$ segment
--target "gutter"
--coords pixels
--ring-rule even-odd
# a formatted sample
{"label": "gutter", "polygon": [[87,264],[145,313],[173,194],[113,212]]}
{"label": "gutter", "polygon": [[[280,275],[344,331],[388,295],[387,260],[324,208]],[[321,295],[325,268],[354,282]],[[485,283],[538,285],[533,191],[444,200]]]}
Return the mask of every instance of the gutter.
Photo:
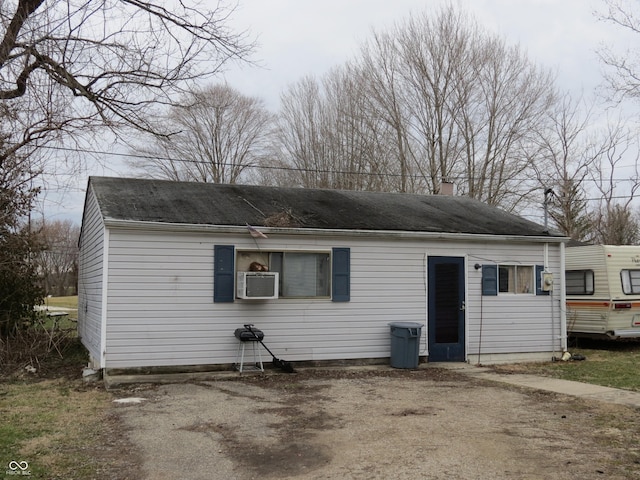
{"label": "gutter", "polygon": [[[269,235],[282,235],[321,236],[326,237],[345,236],[371,238],[427,239],[432,240],[443,240],[504,241],[520,243],[566,243],[571,239],[560,236],[556,237],[542,235],[536,236],[514,235],[503,235],[437,232],[417,232],[390,230],[390,231],[349,229],[289,228],[256,226],[262,232]],[[234,234],[239,235],[248,233],[246,226],[229,226],[194,224],[155,222],[103,218],[104,226],[112,228],[157,231]]]}

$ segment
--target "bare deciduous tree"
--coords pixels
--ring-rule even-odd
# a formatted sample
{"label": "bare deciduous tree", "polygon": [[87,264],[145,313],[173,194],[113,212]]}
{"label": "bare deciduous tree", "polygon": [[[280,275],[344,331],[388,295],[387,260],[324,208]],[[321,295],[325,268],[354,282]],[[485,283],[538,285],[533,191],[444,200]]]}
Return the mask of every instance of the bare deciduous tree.
{"label": "bare deciduous tree", "polygon": [[14,2],[0,2],[0,107],[4,118],[11,118],[11,122],[3,122],[2,133],[8,137],[0,154],[0,163],[16,152],[40,146],[47,141],[94,128],[106,126],[113,128],[124,125],[151,131],[149,109],[158,104],[171,104],[185,82],[209,76],[218,71],[230,59],[246,57],[251,47],[242,35],[233,34],[225,24],[232,10],[219,2],[212,10],[182,2],[164,4],[150,3],[137,0],[104,0],[97,2],[74,0],[47,2],[40,0],[18,0]]}
{"label": "bare deciduous tree", "polygon": [[612,245],[637,245],[640,240],[640,223],[638,218],[627,205],[621,204],[613,204],[605,207],[600,213],[596,219],[594,230],[594,240],[596,243]]}
{"label": "bare deciduous tree", "polygon": [[70,220],[57,220],[49,222],[44,221],[33,224],[32,229],[36,231],[41,248],[35,259],[42,282],[45,294],[57,296],[77,294],[78,250],[78,241],[81,228]]}
{"label": "bare deciduous tree", "polygon": [[[457,125],[457,120],[470,96],[460,94],[468,88],[476,52],[474,45],[482,39],[476,24],[464,13],[451,6],[447,6],[434,13],[425,13],[411,18],[397,27],[390,38],[395,44],[400,62],[400,75],[402,86],[403,109],[409,113],[408,143],[411,147],[412,160],[426,181],[428,192],[439,193],[442,179],[451,179],[463,157],[464,143]],[[458,188],[464,189],[463,182],[458,181]]]}
{"label": "bare deciduous tree", "polygon": [[404,100],[404,85],[401,81],[401,74],[402,62],[398,54],[395,43],[390,35],[374,32],[372,40],[362,46],[359,62],[360,76],[364,79],[363,86],[367,102],[364,114],[371,119],[379,119],[380,121],[376,134],[380,144],[385,146],[383,150],[396,165],[391,171],[396,173],[399,180],[394,187],[396,191],[401,192],[424,191],[424,185],[412,187],[417,176],[412,175],[415,167],[420,167],[413,153],[409,135],[410,127],[410,113]]}
{"label": "bare deciduous tree", "polygon": [[[632,204],[637,192],[640,188],[640,173],[638,169],[638,162],[640,155],[638,151],[636,138],[629,129],[619,124],[608,124],[606,135],[607,142],[604,147],[602,157],[599,162],[593,165],[593,179],[600,196],[598,204],[591,214],[594,221],[594,240],[599,243],[616,245],[637,244],[640,240],[640,224],[637,217],[632,210]],[[621,167],[628,165],[630,161],[635,165],[634,172],[625,174],[629,181],[621,182],[619,178]],[[623,189],[620,185],[630,185]]]}
{"label": "bare deciduous tree", "polygon": [[323,137],[326,144],[328,161],[337,171],[336,177],[332,183],[336,188],[354,190],[389,190],[395,182],[396,168],[390,160],[386,143],[381,141],[385,127],[379,119],[367,113],[368,99],[365,87],[366,80],[354,66],[348,64],[342,68],[336,68],[324,78],[323,89],[325,93],[324,114],[325,121]]}
{"label": "bare deciduous tree", "polygon": [[275,139],[273,157],[279,165],[286,168],[285,173],[288,183],[313,188],[330,188],[360,190],[390,190],[397,177],[397,170],[387,149],[388,144],[382,131],[386,128],[377,117],[370,115],[364,80],[357,69],[347,64],[344,68],[336,68],[326,75],[321,82],[311,77],[306,77],[289,87],[281,96],[281,107]]}
{"label": "bare deciduous tree", "polygon": [[401,60],[398,77],[403,84],[400,97],[409,116],[407,133],[412,159],[427,182],[428,192],[439,192],[442,179],[455,179],[459,192],[511,211],[521,204],[533,187],[524,181],[530,168],[529,132],[541,123],[554,98],[554,81],[550,73],[537,68],[517,46],[507,46],[504,40],[480,28],[472,18],[448,5],[434,16],[427,14],[413,18],[395,30],[389,40],[396,44],[397,55]]}
{"label": "bare deciduous tree", "polygon": [[[482,30],[468,16],[449,6],[438,11],[412,17],[390,31],[374,33],[373,39],[363,46],[358,57],[337,77],[335,71],[320,82],[308,78],[292,87],[283,98],[280,137],[286,147],[281,153],[289,156],[293,165],[310,175],[309,171],[326,172],[316,186],[338,186],[341,182],[329,179],[331,171],[359,174],[376,170],[385,177],[385,181],[376,185],[359,183],[357,187],[400,191],[439,193],[443,179],[456,181],[459,192],[509,210],[524,205],[528,194],[539,187],[531,178],[537,148],[531,142],[531,132],[543,123],[555,97],[554,80],[549,72],[536,68],[518,47],[510,47],[502,40]],[[345,138],[359,135],[360,140],[349,138],[348,145],[357,148],[363,161],[359,164],[338,162],[345,159]],[[337,95],[336,85],[340,86],[341,95]]]}
{"label": "bare deciduous tree", "polygon": [[288,88],[281,96],[280,114],[278,120],[278,138],[275,150],[282,164],[292,167],[291,173],[298,172],[292,176],[297,178],[296,185],[315,188],[328,186],[327,179],[323,177],[328,171],[324,158],[323,151],[324,145],[321,138],[323,126],[322,105],[320,86],[313,77],[305,77]]}
{"label": "bare deciduous tree", "polygon": [[253,46],[245,37],[231,32],[225,24],[233,9],[216,2],[212,9],[186,1],[148,2],[137,0],[65,0],[57,1],[31,0],[0,1],[0,198],[3,208],[0,220],[0,284],[0,333],[8,333],[15,324],[31,313],[39,295],[33,263],[28,261],[33,250],[33,235],[25,219],[33,208],[36,191],[31,185],[45,169],[43,164],[35,162],[47,157],[41,154],[42,147],[55,142],[76,141],[83,136],[91,136],[100,128],[131,127],[138,130],[152,131],[152,108],[160,104],[172,104],[188,82],[213,75],[232,59],[244,59]]}
{"label": "bare deciduous tree", "polygon": [[470,93],[461,96],[459,111],[454,117],[465,122],[461,130],[464,143],[462,170],[458,169],[467,180],[462,185],[462,191],[491,205],[499,206],[510,211],[517,210],[530,205],[532,194],[537,196],[538,185],[532,181],[532,167],[545,159],[537,155],[537,149],[532,143],[532,133],[547,121],[547,115],[555,100],[556,95],[553,77],[550,72],[536,67],[518,46],[509,46],[501,39],[484,35],[483,41],[479,44],[472,70],[461,82],[462,88]]}
{"label": "bare deciduous tree", "polygon": [[199,89],[195,89],[183,97],[181,105],[172,107],[153,129],[166,133],[152,137],[149,145],[139,145],[134,149],[138,156],[130,163],[144,175],[174,180],[225,183],[237,183],[242,175],[248,168],[257,166],[264,154],[272,116],[266,109],[262,101],[256,98],[246,96],[226,85],[214,85]]}
{"label": "bare deciduous tree", "polygon": [[543,158],[543,162],[532,162],[542,189],[549,189],[552,193],[548,198],[548,213],[560,232],[575,240],[588,241],[592,235],[593,222],[588,207],[585,180],[589,180],[592,165],[599,160],[607,144],[598,143],[589,130],[592,119],[592,108],[584,105],[582,101],[575,101],[567,94],[556,103],[553,110],[549,112],[549,121],[543,125],[543,130],[537,131],[534,140],[538,147],[536,158]]}
{"label": "bare deciduous tree", "polygon": [[[599,57],[605,67],[604,76],[606,84],[609,88],[613,99],[619,101],[627,98],[640,99],[640,49],[629,49],[625,44],[625,52],[617,52],[615,46],[610,45],[598,51]],[[605,11],[596,14],[599,18],[621,28],[622,32],[634,35],[640,35],[640,9],[637,2],[630,2],[626,0],[604,0]]]}

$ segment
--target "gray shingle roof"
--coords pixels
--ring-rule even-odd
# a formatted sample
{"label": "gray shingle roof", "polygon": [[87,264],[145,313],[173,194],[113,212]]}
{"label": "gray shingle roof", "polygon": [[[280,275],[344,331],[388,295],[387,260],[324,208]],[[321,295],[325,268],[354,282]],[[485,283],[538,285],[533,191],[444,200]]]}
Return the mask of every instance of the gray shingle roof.
{"label": "gray shingle roof", "polygon": [[529,236],[560,236],[557,232],[545,233],[543,226],[464,196],[449,196],[254,186],[181,182],[156,180],[104,177],[91,177],[88,184],[95,194],[104,219],[204,225],[239,226],[251,225],[258,226],[357,230],[428,232]]}

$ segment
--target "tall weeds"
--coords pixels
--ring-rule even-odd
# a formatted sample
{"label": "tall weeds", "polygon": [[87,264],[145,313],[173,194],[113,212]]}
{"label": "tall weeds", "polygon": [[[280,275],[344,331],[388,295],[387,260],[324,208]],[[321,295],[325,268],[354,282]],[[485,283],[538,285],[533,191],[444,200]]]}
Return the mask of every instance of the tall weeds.
{"label": "tall weeds", "polygon": [[0,376],[10,376],[25,373],[36,373],[41,371],[45,362],[54,358],[63,359],[66,352],[78,342],[75,328],[62,328],[55,322],[49,325],[40,322],[13,330],[11,334],[0,336]]}

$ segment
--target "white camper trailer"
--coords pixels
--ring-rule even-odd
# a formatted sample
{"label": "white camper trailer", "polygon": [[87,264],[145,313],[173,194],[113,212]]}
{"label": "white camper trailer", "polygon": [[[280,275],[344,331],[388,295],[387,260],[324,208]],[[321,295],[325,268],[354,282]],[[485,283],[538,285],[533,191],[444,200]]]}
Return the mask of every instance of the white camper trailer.
{"label": "white camper trailer", "polygon": [[589,245],[566,248],[565,260],[567,319],[567,333],[574,336],[619,338],[640,338],[640,246]]}

